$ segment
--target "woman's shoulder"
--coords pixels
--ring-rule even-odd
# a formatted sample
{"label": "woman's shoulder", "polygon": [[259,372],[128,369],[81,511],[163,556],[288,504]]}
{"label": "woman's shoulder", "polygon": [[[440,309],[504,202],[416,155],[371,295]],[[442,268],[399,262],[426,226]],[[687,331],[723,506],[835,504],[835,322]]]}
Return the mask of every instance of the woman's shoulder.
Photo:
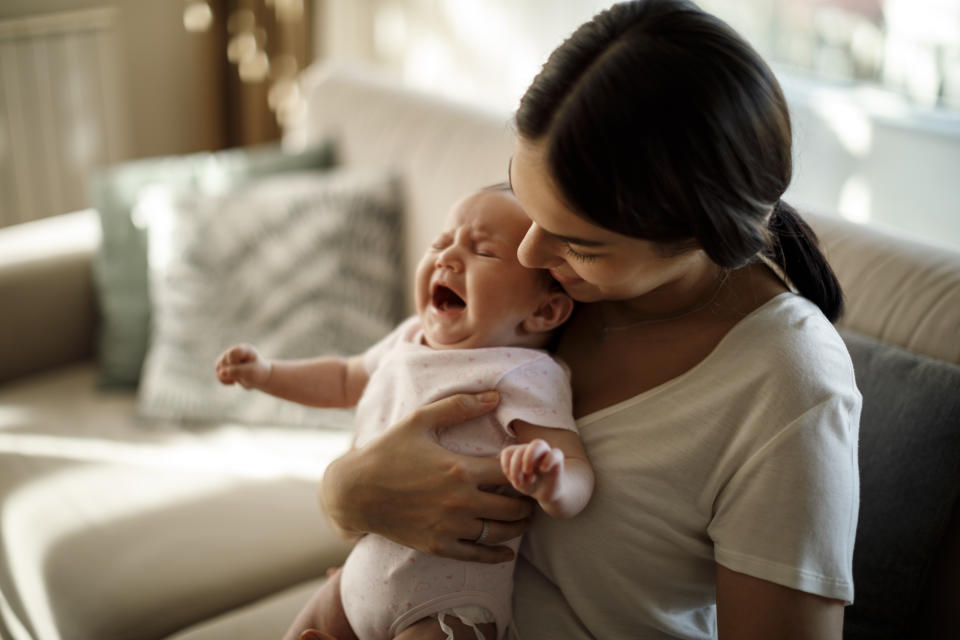
{"label": "woman's shoulder", "polygon": [[717,348],[725,367],[733,358],[732,368],[748,365],[759,367],[768,375],[797,387],[832,387],[838,391],[855,389],[852,362],[844,342],[834,326],[813,302],[799,295],[787,292],[772,298],[734,326]]}

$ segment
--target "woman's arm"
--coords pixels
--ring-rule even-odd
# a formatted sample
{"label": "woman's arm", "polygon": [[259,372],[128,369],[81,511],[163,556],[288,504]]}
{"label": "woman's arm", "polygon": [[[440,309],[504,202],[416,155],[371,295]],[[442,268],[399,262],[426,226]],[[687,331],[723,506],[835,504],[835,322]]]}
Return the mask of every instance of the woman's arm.
{"label": "woman's arm", "polygon": [[531,424],[517,419],[512,425],[520,444],[505,447],[500,454],[501,467],[515,489],[536,499],[545,512],[554,518],[571,518],[584,509],[592,494],[594,483],[594,475],[581,441],[575,432],[564,429],[550,428]]}
{"label": "woman's arm", "polygon": [[730,570],[717,564],[717,615],[720,640],[766,640],[770,638],[785,640],[842,640],[844,606],[842,602],[803,592]]}
{"label": "woman's arm", "polygon": [[[498,396],[494,391],[481,394],[458,394],[422,407],[360,448],[349,451],[327,467],[320,489],[320,502],[335,531],[347,537],[373,533],[430,554],[465,560],[491,563],[506,562],[514,556],[513,551],[505,546],[494,546],[521,535],[527,528],[532,507],[528,500],[484,492],[480,487],[508,483],[497,459],[465,456],[448,451],[437,443],[436,432],[487,413],[496,408]],[[482,519],[488,522],[488,534],[483,545],[473,543],[482,530]]]}

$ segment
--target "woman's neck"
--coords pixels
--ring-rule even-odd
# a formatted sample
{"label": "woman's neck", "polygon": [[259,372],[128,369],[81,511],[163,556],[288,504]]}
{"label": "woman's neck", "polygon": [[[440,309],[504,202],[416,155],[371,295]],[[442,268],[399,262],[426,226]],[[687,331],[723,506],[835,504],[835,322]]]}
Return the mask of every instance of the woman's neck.
{"label": "woman's neck", "polygon": [[705,258],[694,263],[663,284],[640,296],[630,299],[605,301],[600,303],[603,321],[607,329],[614,330],[620,326],[645,323],[664,322],[681,317],[686,317],[709,309],[718,299],[728,280],[729,272]]}

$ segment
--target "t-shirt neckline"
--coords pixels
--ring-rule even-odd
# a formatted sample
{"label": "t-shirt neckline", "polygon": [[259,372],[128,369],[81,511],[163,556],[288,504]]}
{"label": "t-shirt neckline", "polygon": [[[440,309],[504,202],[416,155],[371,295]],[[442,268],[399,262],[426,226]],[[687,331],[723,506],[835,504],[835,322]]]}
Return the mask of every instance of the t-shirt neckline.
{"label": "t-shirt neckline", "polygon": [[715,358],[717,353],[721,352],[731,336],[742,331],[744,326],[763,313],[776,302],[780,301],[786,296],[792,299],[798,295],[789,291],[785,291],[776,295],[752,311],[740,320],[723,336],[709,353],[697,364],[680,374],[662,383],[628,398],[594,411],[576,419],[577,428],[581,428],[630,407],[648,396],[661,392],[677,383],[685,378],[693,375],[709,361]]}

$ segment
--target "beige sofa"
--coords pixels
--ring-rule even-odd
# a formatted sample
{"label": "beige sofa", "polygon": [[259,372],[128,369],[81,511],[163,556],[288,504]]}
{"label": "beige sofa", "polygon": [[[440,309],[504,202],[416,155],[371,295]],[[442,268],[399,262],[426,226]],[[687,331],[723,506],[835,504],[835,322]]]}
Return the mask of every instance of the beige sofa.
{"label": "beige sofa", "polygon": [[[97,320],[91,261],[99,243],[96,212],[84,211],[0,231],[0,566],[0,638],[46,640],[277,638],[328,567],[341,561],[348,548],[326,528],[314,495],[325,464],[348,446],[349,433],[213,424],[188,429],[172,423],[146,428],[136,420],[134,392],[98,392],[93,347]],[[960,378],[960,253],[856,226],[833,217],[811,217],[846,291],[849,309],[841,327],[906,351],[890,350],[850,333],[867,407],[892,405],[864,418],[891,424],[864,424],[861,452],[879,455],[896,444],[884,440],[890,432],[950,453],[960,435],[960,415],[942,386]],[[319,67],[308,70],[302,81],[309,108],[303,127],[289,133],[286,143],[294,147],[333,136],[341,164],[395,169],[404,182],[407,275],[451,202],[470,189],[504,179],[513,138],[508,114],[478,111],[406,90],[365,71]],[[895,577],[917,527],[898,528],[898,511],[885,512],[886,504],[914,503],[908,491],[935,494],[901,479],[903,474],[925,480],[931,467],[925,460],[900,461],[894,470],[885,460],[863,460],[866,477],[860,534],[867,563],[857,581],[859,616],[851,616],[847,637],[947,637],[958,628],[954,604],[960,599],[956,471],[940,482],[927,537],[920,541],[920,567],[890,587],[871,575]],[[896,403],[936,376],[935,384],[920,406],[947,402],[933,420],[935,440]],[[906,618],[883,620],[887,599],[914,603],[903,613],[924,635],[902,635]]]}

